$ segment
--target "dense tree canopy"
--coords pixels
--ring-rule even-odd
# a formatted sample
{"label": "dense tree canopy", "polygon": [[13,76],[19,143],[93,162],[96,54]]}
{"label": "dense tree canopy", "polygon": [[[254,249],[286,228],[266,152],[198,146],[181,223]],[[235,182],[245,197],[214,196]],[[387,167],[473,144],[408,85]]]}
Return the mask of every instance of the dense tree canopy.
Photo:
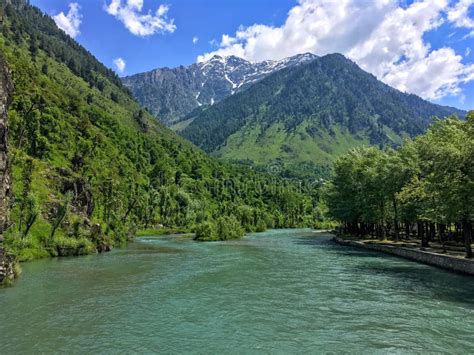
{"label": "dense tree canopy", "polygon": [[425,134],[405,143],[396,150],[389,149],[363,148],[353,150],[336,161],[334,169],[334,176],[326,191],[326,198],[330,215],[344,224],[345,233],[364,235],[371,234],[382,238],[390,235],[399,238],[401,226],[405,226],[403,233],[408,238],[415,230],[424,247],[436,237],[443,244],[450,239],[463,238],[467,257],[472,257],[471,243],[474,214],[474,111],[470,111],[464,121],[454,117],[446,120],[436,120]]}

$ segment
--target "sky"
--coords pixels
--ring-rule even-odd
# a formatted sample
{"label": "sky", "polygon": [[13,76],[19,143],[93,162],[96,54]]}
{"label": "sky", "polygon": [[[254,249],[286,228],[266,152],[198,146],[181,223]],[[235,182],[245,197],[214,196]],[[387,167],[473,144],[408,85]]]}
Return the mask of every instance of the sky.
{"label": "sky", "polygon": [[237,0],[31,0],[30,2],[52,16],[58,26],[84,46],[102,62],[123,76],[167,66],[174,67],[206,60],[215,55],[234,55],[253,61],[282,58],[306,52],[322,55],[338,52],[343,54],[384,82],[402,91],[416,94],[432,102],[467,109],[474,109],[474,0]]}

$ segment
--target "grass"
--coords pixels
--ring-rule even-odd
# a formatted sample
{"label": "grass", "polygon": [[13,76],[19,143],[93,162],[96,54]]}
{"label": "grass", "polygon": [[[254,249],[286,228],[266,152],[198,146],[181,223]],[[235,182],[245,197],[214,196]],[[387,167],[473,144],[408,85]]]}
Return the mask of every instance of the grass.
{"label": "grass", "polygon": [[337,126],[333,126],[333,133],[321,130],[319,136],[313,137],[306,132],[309,122],[305,121],[292,131],[287,131],[282,123],[275,123],[265,130],[259,125],[250,125],[243,128],[233,135],[229,137],[226,144],[212,154],[217,157],[229,161],[249,161],[258,166],[271,166],[278,163],[282,169],[296,171],[301,168],[303,163],[319,166],[326,166],[332,163],[338,156],[343,154],[355,147],[371,145],[366,135],[355,136]]}

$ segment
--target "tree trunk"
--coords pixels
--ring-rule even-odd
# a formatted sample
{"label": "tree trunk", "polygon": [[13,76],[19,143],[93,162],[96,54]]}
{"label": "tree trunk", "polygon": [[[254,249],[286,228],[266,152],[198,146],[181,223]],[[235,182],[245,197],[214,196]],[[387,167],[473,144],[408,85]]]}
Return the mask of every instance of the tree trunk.
{"label": "tree trunk", "polygon": [[400,236],[398,218],[398,212],[397,203],[395,198],[393,198],[394,217],[394,224],[395,236],[395,240],[398,241]]}
{"label": "tree trunk", "polygon": [[428,240],[430,241],[434,241],[435,240],[436,232],[435,223],[430,223],[429,225],[430,229],[429,238]]}
{"label": "tree trunk", "polygon": [[429,245],[428,241],[426,237],[427,231],[425,227],[426,225],[426,223],[422,222],[418,222],[418,235],[421,240],[421,246],[422,248],[429,247]]}
{"label": "tree trunk", "polygon": [[441,244],[443,249],[443,253],[445,253],[447,252],[445,242],[445,237],[446,225],[444,224],[439,224],[438,228],[439,230],[439,238],[440,244]]}
{"label": "tree trunk", "polygon": [[405,239],[409,239],[410,237],[410,224],[407,222],[405,222]]}
{"label": "tree trunk", "polygon": [[26,223],[26,227],[24,232],[23,234],[23,238],[26,238],[31,228],[35,222],[38,216],[38,215],[36,212],[34,215],[30,216],[30,217]]}
{"label": "tree trunk", "polygon": [[472,224],[466,219],[464,219],[462,224],[463,228],[463,232],[465,248],[466,252],[466,258],[472,259],[473,258],[473,254],[471,246],[472,238]]}

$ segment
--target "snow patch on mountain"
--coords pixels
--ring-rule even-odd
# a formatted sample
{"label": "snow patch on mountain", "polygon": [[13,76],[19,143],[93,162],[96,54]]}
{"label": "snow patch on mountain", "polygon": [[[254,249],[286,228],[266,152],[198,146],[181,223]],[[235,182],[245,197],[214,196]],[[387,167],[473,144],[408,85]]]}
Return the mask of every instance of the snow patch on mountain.
{"label": "snow patch on mountain", "polygon": [[186,67],[166,68],[157,69],[147,73],[138,74],[123,78],[124,85],[131,89],[137,99],[143,106],[149,108],[164,124],[170,124],[183,118],[194,109],[202,105],[211,105],[218,102],[227,97],[242,91],[274,72],[285,68],[302,64],[318,58],[314,54],[306,53],[279,60],[269,60],[261,62],[251,62],[235,56],[222,56],[216,55],[207,61],[196,63]]}

